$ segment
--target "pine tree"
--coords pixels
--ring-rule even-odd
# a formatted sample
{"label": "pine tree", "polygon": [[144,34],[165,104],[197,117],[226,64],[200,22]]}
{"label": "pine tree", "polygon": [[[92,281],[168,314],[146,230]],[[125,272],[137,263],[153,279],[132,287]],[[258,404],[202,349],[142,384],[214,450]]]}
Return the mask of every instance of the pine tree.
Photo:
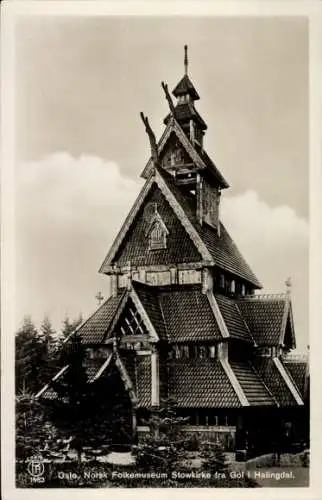
{"label": "pine tree", "polygon": [[15,364],[16,386],[16,393],[22,390],[29,390],[33,393],[40,389],[43,383],[42,374],[43,361],[46,354],[46,349],[44,344],[39,337],[38,332],[30,317],[26,316],[23,321],[23,325],[18,331],[15,339],[16,353]]}
{"label": "pine tree", "polygon": [[60,360],[61,366],[68,366],[65,374],[60,378],[52,383],[52,387],[58,393],[58,399],[49,410],[47,414],[54,424],[65,437],[73,436],[73,446],[77,451],[79,463],[81,460],[81,455],[84,444],[84,417],[86,397],[88,390],[88,379],[84,365],[85,355],[85,351],[82,345],[81,340],[77,335],[73,335],[64,345],[61,352]]}
{"label": "pine tree", "polygon": [[61,343],[57,337],[56,333],[52,326],[51,322],[48,316],[45,316],[41,325],[39,333],[39,338],[43,345],[43,357],[41,361],[41,378],[46,384],[53,377],[55,373],[60,367],[59,362],[59,358]]}
{"label": "pine tree", "polygon": [[177,416],[175,408],[175,401],[170,398],[162,401],[160,407],[155,409],[146,423],[150,428],[151,433],[144,443],[137,446],[137,466],[144,470],[150,470],[156,467],[169,473],[176,468],[178,470],[178,465],[186,455],[186,445],[189,439],[182,431],[181,428],[189,419]]}
{"label": "pine tree", "polygon": [[62,334],[65,339],[69,337],[80,325],[83,321],[82,315],[80,313],[77,319],[71,320],[67,315],[63,321]]}

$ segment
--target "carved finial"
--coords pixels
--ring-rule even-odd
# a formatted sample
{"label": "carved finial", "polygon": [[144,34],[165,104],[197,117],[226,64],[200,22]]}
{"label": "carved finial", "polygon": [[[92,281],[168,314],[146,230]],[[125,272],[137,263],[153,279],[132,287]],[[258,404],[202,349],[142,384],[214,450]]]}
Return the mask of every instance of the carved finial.
{"label": "carved finial", "polygon": [[161,83],[163,89],[165,93],[166,98],[168,102],[171,113],[174,115],[175,111],[175,108],[170,94],[168,89],[168,85],[164,82]]}
{"label": "carved finial", "polygon": [[286,281],[285,282],[287,294],[290,295],[292,290],[292,281],[291,277],[288,277]]}
{"label": "carved finial", "polygon": [[149,123],[148,118],[144,116],[143,112],[140,112],[140,115],[143,122],[145,126],[146,134],[147,132],[150,141],[151,155],[155,166],[159,165],[158,164],[158,150],[155,135]]}
{"label": "carved finial", "polygon": [[185,56],[184,54],[184,63],[185,75],[188,75],[188,47],[186,44],[184,47]]}

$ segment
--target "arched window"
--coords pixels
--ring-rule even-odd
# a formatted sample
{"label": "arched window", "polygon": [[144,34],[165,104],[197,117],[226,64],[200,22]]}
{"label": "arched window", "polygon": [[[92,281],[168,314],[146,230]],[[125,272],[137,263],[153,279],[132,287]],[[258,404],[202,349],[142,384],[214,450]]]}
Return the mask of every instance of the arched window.
{"label": "arched window", "polygon": [[149,247],[151,250],[160,249],[165,249],[167,245],[166,244],[166,237],[167,235],[165,230],[162,224],[159,220],[156,220],[153,224],[150,231],[149,236]]}
{"label": "arched window", "polygon": [[145,218],[148,223],[145,234],[148,239],[149,245],[149,250],[156,250],[163,249],[167,248],[167,236],[169,233],[166,226],[158,212],[156,203],[151,203],[147,205],[145,212]]}

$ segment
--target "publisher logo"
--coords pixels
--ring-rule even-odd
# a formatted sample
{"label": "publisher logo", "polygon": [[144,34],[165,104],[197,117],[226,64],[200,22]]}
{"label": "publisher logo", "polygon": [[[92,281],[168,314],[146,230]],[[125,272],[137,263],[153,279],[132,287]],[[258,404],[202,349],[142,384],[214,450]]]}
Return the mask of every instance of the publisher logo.
{"label": "publisher logo", "polygon": [[27,470],[31,477],[34,482],[43,482],[44,480],[43,476],[44,472],[44,465],[43,460],[41,456],[32,456],[34,457],[30,457],[27,461],[28,461]]}

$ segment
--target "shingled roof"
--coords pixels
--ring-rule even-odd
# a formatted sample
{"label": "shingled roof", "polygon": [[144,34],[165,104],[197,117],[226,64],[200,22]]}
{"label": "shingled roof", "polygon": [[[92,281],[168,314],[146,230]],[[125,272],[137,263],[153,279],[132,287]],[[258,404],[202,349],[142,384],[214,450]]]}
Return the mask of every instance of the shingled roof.
{"label": "shingled roof", "polygon": [[236,303],[236,301],[225,296],[220,294],[215,294],[215,297],[220,310],[231,337],[234,338],[247,341],[253,343],[253,338],[244,320]]}
{"label": "shingled roof", "polygon": [[[90,383],[101,376],[105,371],[108,367],[111,360],[112,359],[111,352],[107,352],[107,356],[106,359],[99,358],[89,359],[84,360],[84,368],[87,378],[87,382]],[[62,382],[67,373],[70,368],[67,364],[66,366],[59,371],[48,384],[43,387],[36,397],[40,397],[46,400],[53,400],[57,399],[58,395],[53,386],[54,382],[58,380]]]}
{"label": "shingled roof", "polygon": [[161,338],[174,342],[205,341],[218,340],[223,339],[207,297],[201,290],[201,286],[195,285],[184,285],[175,287],[168,287],[158,288],[134,282],[133,286],[142,304],[145,308],[156,330]]}
{"label": "shingled roof", "polygon": [[117,310],[120,303],[126,291],[122,290],[114,297],[114,296],[109,297],[81,326],[76,330],[78,335],[80,336],[82,344],[99,344],[103,343],[104,338]]}
{"label": "shingled roof", "polygon": [[307,394],[308,380],[308,363],[304,361],[295,361],[284,359],[283,363],[285,367],[290,374],[298,389],[303,398],[306,398]]}
{"label": "shingled roof", "polygon": [[272,395],[263,381],[255,370],[249,362],[244,362],[230,361],[230,365],[234,372],[250,405],[253,406],[276,406],[276,402]]}
{"label": "shingled roof", "polygon": [[284,321],[285,308],[287,307],[287,299],[286,295],[264,297],[266,296],[260,296],[254,297],[246,297],[236,301],[239,309],[244,319],[248,326],[255,341],[258,345],[275,346],[281,344],[282,332]]}
{"label": "shingled roof", "polygon": [[[185,103],[182,103],[176,106],[174,110],[174,115],[177,121],[179,122],[193,118],[199,123],[202,129],[202,130],[206,130],[207,126],[203,119],[190,101]],[[164,123],[167,124],[171,116],[171,112],[164,118]]]}
{"label": "shingled roof", "polygon": [[293,406],[298,406],[298,405],[292,393],[285,380],[277,368],[274,359],[266,357],[255,357],[253,360],[253,365],[255,369],[258,373],[271,393],[274,397],[280,406],[284,407]]}
{"label": "shingled roof", "polygon": [[195,100],[199,100],[200,98],[194,86],[189,78],[187,74],[186,73],[176,86],[172,92],[175,97],[177,97],[181,95],[188,94]]}
{"label": "shingled roof", "polygon": [[214,407],[219,408],[238,408],[242,406],[240,401],[233,387],[220,362],[217,360],[207,358],[197,359],[181,358],[183,359],[175,359],[169,367],[169,395],[176,400],[177,406],[187,408],[191,407],[208,408]]}
{"label": "shingled roof", "polygon": [[220,235],[218,231],[207,224],[200,225],[197,219],[194,207],[191,200],[180,191],[173,178],[168,174],[164,172],[159,172],[166,184],[196,230],[213,258],[217,266],[238,276],[249,282],[256,288],[261,288],[262,286],[244,259],[222,223],[220,223]]}

